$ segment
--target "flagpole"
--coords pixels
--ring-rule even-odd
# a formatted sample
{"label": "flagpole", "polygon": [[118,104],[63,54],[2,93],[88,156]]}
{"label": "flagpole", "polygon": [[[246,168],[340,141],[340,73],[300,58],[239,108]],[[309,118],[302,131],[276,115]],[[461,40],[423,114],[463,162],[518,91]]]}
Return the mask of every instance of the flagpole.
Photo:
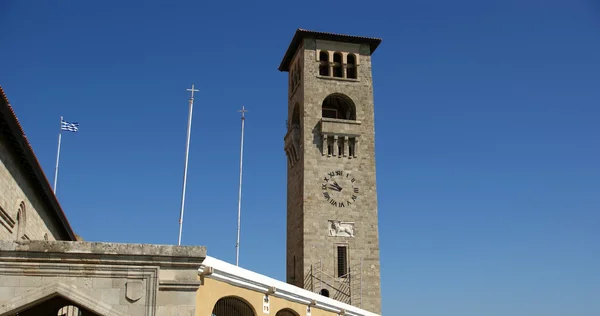
{"label": "flagpole", "polygon": [[62,127],[63,118],[61,115],[60,120],[60,124],[58,140],[58,145],[56,162],[54,180],[53,192],[56,196],[57,179],[58,175],[59,164],[59,160],[61,147],[61,143]]}
{"label": "flagpole", "polygon": [[189,100],[189,109],[188,120],[187,133],[186,148],[184,170],[183,185],[182,194],[180,215],[179,222],[179,230],[178,245],[181,245],[182,228],[184,211],[187,176],[188,165],[189,149],[192,119],[193,106],[194,98],[194,92],[200,91],[194,88],[193,83],[191,89],[186,89],[186,91],[191,91],[191,97]]}
{"label": "flagpole", "polygon": [[243,157],[244,130],[245,117],[244,113],[248,111],[244,109],[244,106],[242,106],[242,109],[237,111],[241,113],[241,133],[240,156],[240,166],[239,179],[238,202],[238,208],[237,231],[236,254],[236,266],[239,266],[239,249],[240,239],[241,217],[241,207],[242,191]]}

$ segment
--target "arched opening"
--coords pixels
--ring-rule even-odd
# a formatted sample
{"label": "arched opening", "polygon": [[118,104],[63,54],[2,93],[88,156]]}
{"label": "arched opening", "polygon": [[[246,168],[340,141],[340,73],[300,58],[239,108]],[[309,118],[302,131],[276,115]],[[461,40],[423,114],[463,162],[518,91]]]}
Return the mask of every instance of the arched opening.
{"label": "arched opening", "polygon": [[290,76],[290,90],[293,90],[298,84],[300,80],[300,73],[299,68],[301,67],[297,64],[296,63],[292,69],[291,69],[289,74]]}
{"label": "arched opening", "polygon": [[329,76],[329,53],[326,51],[320,51],[319,56],[320,63],[319,66],[319,75],[324,76]]}
{"label": "arched opening", "polygon": [[294,106],[293,113],[292,111],[291,124],[292,126],[297,125],[299,126],[300,124],[300,117],[299,108],[300,106],[297,102]]}
{"label": "arched opening", "polygon": [[300,315],[291,309],[287,308],[285,309],[283,309],[277,312],[275,316],[298,316]]}
{"label": "arched opening", "polygon": [[322,118],[329,118],[351,120],[356,120],[356,112],[355,107],[352,101],[347,97],[343,95],[339,94],[332,94],[327,97],[323,102],[322,107]]}
{"label": "arched opening", "polygon": [[232,296],[230,296],[219,299],[216,303],[210,316],[254,316],[255,314],[253,308],[246,302],[240,298]]}
{"label": "arched opening", "polygon": [[19,208],[18,210],[16,219],[17,225],[17,229],[16,240],[18,240],[22,239],[25,234],[26,224],[27,220],[26,211],[26,207],[24,202],[19,203]]}
{"label": "arched opening", "polygon": [[333,76],[336,77],[340,78],[343,77],[342,64],[342,54],[338,52],[335,52],[333,58]]}
{"label": "arched opening", "polygon": [[16,313],[9,315],[30,316],[38,316],[42,315],[47,316],[93,316],[108,315],[106,314],[100,314],[82,306],[77,306],[70,300],[60,295],[58,295],[32,306],[28,306],[25,310],[21,310]]}
{"label": "arched opening", "polygon": [[78,307],[71,305],[66,305],[68,306],[64,306],[58,311],[57,316],[81,316],[82,314]]}
{"label": "arched opening", "polygon": [[328,297],[330,296],[329,291],[330,290],[325,289],[321,289],[319,293],[319,294],[323,296]]}
{"label": "arched opening", "polygon": [[347,57],[347,78],[354,79],[358,78],[357,77],[357,73],[356,56],[353,54],[348,54]]}

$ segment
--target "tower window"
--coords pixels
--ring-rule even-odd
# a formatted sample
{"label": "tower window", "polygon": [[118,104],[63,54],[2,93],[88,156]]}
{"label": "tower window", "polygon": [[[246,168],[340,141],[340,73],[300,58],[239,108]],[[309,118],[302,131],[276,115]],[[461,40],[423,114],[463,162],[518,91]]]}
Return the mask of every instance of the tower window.
{"label": "tower window", "polygon": [[319,75],[324,76],[329,76],[329,53],[326,51],[321,51],[319,55],[320,64],[319,67]]}
{"label": "tower window", "polygon": [[347,277],[348,272],[348,262],[347,253],[348,247],[346,246],[337,246],[337,277],[343,278]]}
{"label": "tower window", "polygon": [[342,95],[338,94],[334,94],[329,96],[323,101],[322,108],[322,117],[326,118],[330,118],[350,120],[356,120],[355,108],[353,104],[350,99]]}
{"label": "tower window", "polygon": [[327,297],[331,296],[330,295],[328,290],[326,289],[321,289],[320,292],[321,295]]}
{"label": "tower window", "polygon": [[355,143],[354,139],[348,141],[348,155],[351,157],[353,157],[355,152]]}
{"label": "tower window", "polygon": [[333,76],[336,77],[341,78],[343,77],[342,64],[342,54],[338,52],[335,52],[333,58]]}
{"label": "tower window", "polygon": [[299,110],[300,106],[297,102],[294,106],[292,113],[291,123],[291,127],[298,126],[300,125],[300,114]]}
{"label": "tower window", "polygon": [[356,79],[357,77],[357,71],[356,56],[353,54],[348,54],[347,57],[347,78],[352,79]]}

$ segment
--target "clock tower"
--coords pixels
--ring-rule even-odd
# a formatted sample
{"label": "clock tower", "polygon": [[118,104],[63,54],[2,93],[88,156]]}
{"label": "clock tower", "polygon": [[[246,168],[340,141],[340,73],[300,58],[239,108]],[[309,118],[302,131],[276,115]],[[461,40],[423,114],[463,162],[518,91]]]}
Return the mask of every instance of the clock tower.
{"label": "clock tower", "polygon": [[381,313],[380,266],[374,137],[374,108],[371,57],[382,39],[317,32],[298,29],[295,34],[279,67],[280,71],[288,72],[288,109],[287,132],[284,138],[284,147],[287,158],[287,282],[295,285],[376,313]]}

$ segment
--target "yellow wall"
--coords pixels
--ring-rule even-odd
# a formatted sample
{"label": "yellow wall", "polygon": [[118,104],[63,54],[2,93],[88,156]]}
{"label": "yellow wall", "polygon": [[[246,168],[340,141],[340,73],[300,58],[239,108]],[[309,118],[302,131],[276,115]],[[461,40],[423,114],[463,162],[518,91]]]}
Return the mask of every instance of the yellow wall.
{"label": "yellow wall", "polygon": [[[210,316],[214,306],[219,299],[228,296],[236,296],[247,302],[254,310],[256,316],[268,315],[262,312],[262,302],[264,294],[259,292],[254,291],[238,287],[213,279],[205,278],[204,283],[197,292],[196,303],[196,316]],[[306,316],[306,305],[286,300],[286,299],[270,296],[270,311],[269,316],[275,316],[278,311],[285,308],[290,308],[301,316]],[[311,310],[311,316],[337,316],[337,313],[326,311],[313,307]]]}

